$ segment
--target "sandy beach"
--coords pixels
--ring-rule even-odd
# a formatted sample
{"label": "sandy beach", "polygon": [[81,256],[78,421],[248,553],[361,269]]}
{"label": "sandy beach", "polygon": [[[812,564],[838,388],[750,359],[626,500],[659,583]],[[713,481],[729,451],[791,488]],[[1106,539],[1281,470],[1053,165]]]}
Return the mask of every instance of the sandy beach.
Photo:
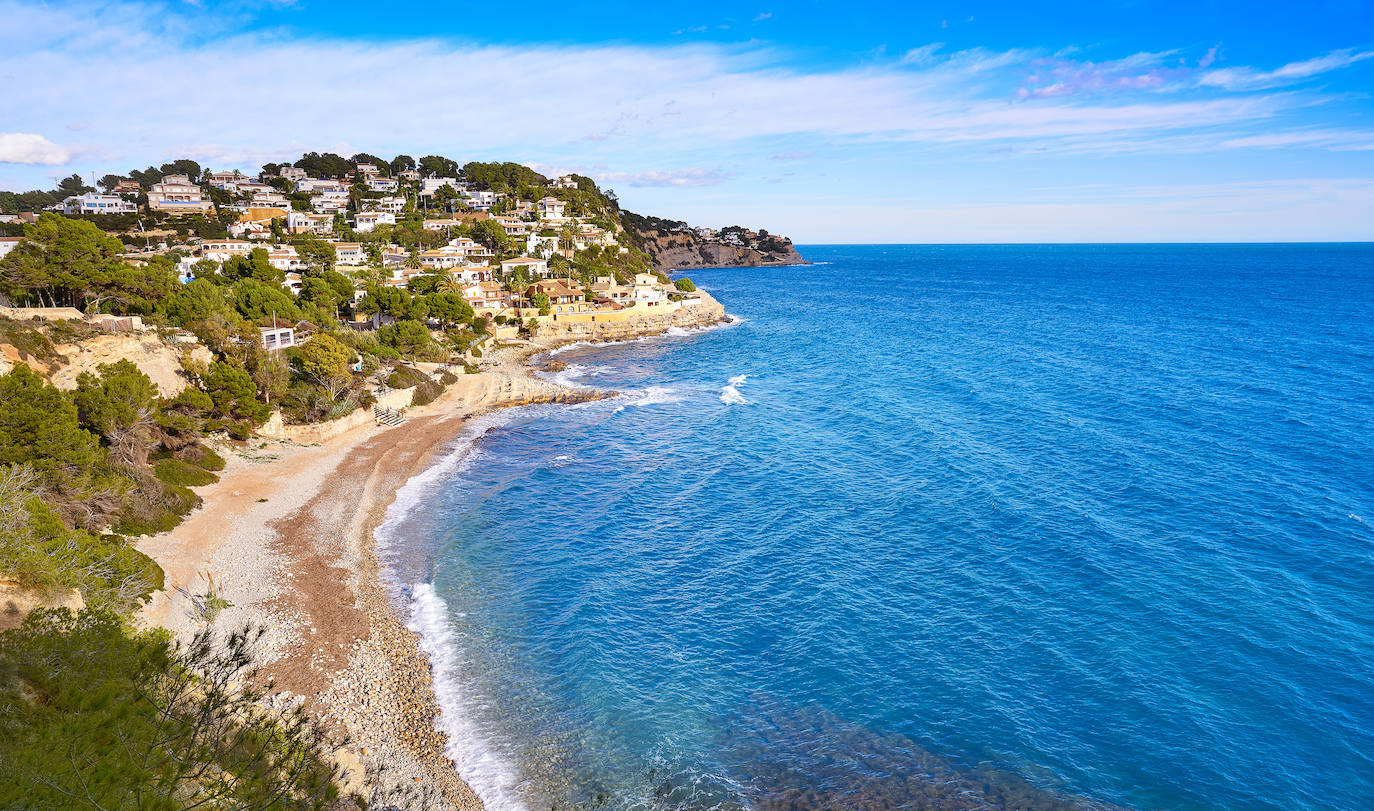
{"label": "sandy beach", "polygon": [[[438,711],[427,660],[415,635],[397,615],[381,578],[373,537],[398,489],[429,466],[472,416],[491,410],[534,403],[575,402],[607,396],[601,391],[567,388],[534,376],[526,364],[530,357],[569,342],[594,337],[571,332],[488,352],[481,373],[462,376],[430,405],[408,409],[406,423],[392,428],[367,423],[315,445],[260,438],[219,448],[228,462],[218,483],[197,489],[205,504],[172,532],[141,539],[138,546],[166,570],[166,585],[140,614],[142,623],[168,628],[183,640],[210,622],[223,629],[250,623],[266,629],[258,658],[278,687],[299,698],[344,744],[336,756],[348,772],[347,791],[390,786],[422,792],[440,808],[481,809],[481,800],[459,776],[446,751],[447,739],[435,724]],[[212,592],[221,609],[208,612]],[[669,323],[644,332],[664,332]]]}

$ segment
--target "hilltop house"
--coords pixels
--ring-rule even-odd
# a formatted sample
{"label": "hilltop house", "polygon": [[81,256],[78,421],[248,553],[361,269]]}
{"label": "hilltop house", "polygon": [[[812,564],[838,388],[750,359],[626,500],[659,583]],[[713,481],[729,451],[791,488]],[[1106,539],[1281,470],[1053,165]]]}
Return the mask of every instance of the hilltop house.
{"label": "hilltop house", "polygon": [[551,182],[550,186],[554,188],[571,189],[577,188],[577,182],[571,174],[568,174],[560,176]]}
{"label": "hilltop house", "polygon": [[237,169],[230,171],[222,171],[209,173],[209,184],[214,187],[219,189],[233,192],[238,191],[240,183],[249,182],[249,178]]}
{"label": "hilltop house", "polygon": [[386,193],[398,191],[399,183],[395,178],[388,178],[371,176],[366,178],[366,183],[369,191]]}
{"label": "hilltop house", "polygon": [[537,202],[540,220],[553,220],[560,221],[565,219],[566,202],[553,197],[545,197]]}
{"label": "hilltop house", "polygon": [[150,209],[179,215],[210,213],[213,209],[213,203],[205,199],[199,186],[194,184],[187,175],[166,175],[162,181],[151,186],[148,193],[148,204]]}
{"label": "hilltop house", "polygon": [[82,195],[69,197],[59,206],[67,216],[86,214],[130,214],[137,213],[137,205],[116,194],[101,194],[89,192]]}

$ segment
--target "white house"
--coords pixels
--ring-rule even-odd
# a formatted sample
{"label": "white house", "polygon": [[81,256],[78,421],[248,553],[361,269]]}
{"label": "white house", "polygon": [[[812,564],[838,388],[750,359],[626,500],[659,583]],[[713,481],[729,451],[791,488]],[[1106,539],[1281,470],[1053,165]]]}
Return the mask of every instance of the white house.
{"label": "white house", "polygon": [[293,327],[261,327],[260,331],[262,340],[262,348],[269,351],[281,349],[296,345]]}
{"label": "white house", "polygon": [[542,220],[561,220],[565,219],[566,202],[553,197],[546,197],[538,201],[539,218]]}
{"label": "white house", "polygon": [[526,241],[526,255],[537,256],[546,259],[558,250],[559,240],[558,236],[543,236],[536,234],[530,234]]}
{"label": "white house", "polygon": [[439,231],[449,227],[460,225],[463,221],[453,218],[433,218],[424,220],[422,226],[426,230],[435,231]]}
{"label": "white house", "polygon": [[366,183],[369,190],[375,192],[394,192],[399,188],[399,184],[397,180],[393,178],[389,178],[372,176],[366,178]]}
{"label": "white house", "polygon": [[298,271],[304,268],[304,263],[300,258],[293,246],[282,246],[269,251],[268,259],[270,266],[286,272]]}
{"label": "white house", "polygon": [[333,232],[333,214],[317,214],[292,211],[287,214],[287,227],[290,232],[296,234],[305,233],[328,234]]}
{"label": "white house", "polygon": [[497,216],[492,219],[504,228],[506,235],[513,236],[518,236],[526,234],[531,230],[533,224],[518,219],[514,217],[501,216]]}
{"label": "white house", "polygon": [[213,203],[205,199],[199,186],[193,183],[187,175],[167,175],[158,183],[152,185],[148,193],[149,209],[176,214],[208,213],[213,209]]}
{"label": "white house", "polygon": [[312,179],[308,178],[296,181],[296,190],[303,192],[342,192],[347,193],[349,189],[349,184],[339,181],[324,179]]}
{"label": "white house", "polygon": [[220,189],[233,192],[238,190],[240,183],[249,182],[250,178],[235,168],[235,170],[227,171],[212,172],[209,176],[209,181],[210,185]]}
{"label": "white house", "polygon": [[394,214],[402,214],[405,210],[406,202],[406,198],[402,196],[388,196],[374,200],[364,201],[364,205],[372,210]]}
{"label": "white house", "polygon": [[331,214],[342,212],[346,210],[348,203],[348,193],[344,191],[312,191],[312,208],[315,212]]}
{"label": "white house", "polygon": [[350,243],[338,242],[334,244],[337,264],[354,266],[364,264],[366,260],[366,254],[361,244],[357,243]]}
{"label": "white house", "polygon": [[465,188],[466,184],[461,183],[457,178],[449,177],[432,177],[421,180],[420,196],[432,196],[442,187],[446,185],[451,186],[455,192],[460,192]]}
{"label": "white house", "polygon": [[249,254],[255,246],[249,241],[237,239],[204,240],[200,245],[200,253],[203,258],[222,263],[231,257]]}
{"label": "white house", "polygon": [[511,296],[500,284],[493,281],[481,281],[464,287],[462,292],[463,298],[472,308],[503,309],[511,306]]}
{"label": "white house", "polygon": [[63,212],[68,215],[87,214],[130,214],[137,213],[137,205],[115,194],[101,194],[89,192],[82,195],[69,197],[63,202],[62,207]]}
{"label": "white house", "polygon": [[396,225],[396,219],[394,214],[386,212],[374,211],[376,212],[360,212],[355,215],[355,221],[354,230],[361,232],[368,232],[373,230],[379,225]]}
{"label": "white house", "polygon": [[463,193],[463,202],[470,208],[476,210],[487,210],[494,206],[499,197],[496,193],[488,190],[468,190]]}
{"label": "white house", "polygon": [[577,182],[570,173],[566,175],[561,175],[550,183],[550,187],[557,188],[572,189],[577,188]]}
{"label": "white house", "polygon": [[[656,308],[666,308],[677,303],[669,301],[666,291],[654,275],[640,273],[635,275],[632,287],[633,293],[633,303],[637,306]],[[673,305],[670,309],[677,309]]]}
{"label": "white house", "polygon": [[17,247],[23,238],[15,237],[0,237],[0,258],[2,258]]}
{"label": "white house", "polygon": [[290,166],[284,166],[279,169],[278,176],[282,178],[296,182],[307,179],[308,175],[306,170]]}
{"label": "white house", "polygon": [[377,165],[366,163],[358,163],[355,168],[358,175],[366,177],[374,176],[380,174],[380,171]]}
{"label": "white house", "polygon": [[502,260],[500,264],[502,274],[507,276],[523,268],[529,276],[541,278],[546,277],[549,273],[547,261],[540,258],[524,256],[517,258]]}

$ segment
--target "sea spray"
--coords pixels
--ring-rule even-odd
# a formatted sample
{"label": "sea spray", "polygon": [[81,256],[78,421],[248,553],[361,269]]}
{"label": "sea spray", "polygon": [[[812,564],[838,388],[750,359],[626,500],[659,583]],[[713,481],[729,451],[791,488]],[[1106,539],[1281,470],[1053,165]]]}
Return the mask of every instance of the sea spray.
{"label": "sea spray", "polygon": [[727,385],[721,389],[719,398],[722,403],[729,405],[744,405],[750,403],[741,393],[738,387],[742,385],[746,382],[748,375],[742,374],[729,378]]}

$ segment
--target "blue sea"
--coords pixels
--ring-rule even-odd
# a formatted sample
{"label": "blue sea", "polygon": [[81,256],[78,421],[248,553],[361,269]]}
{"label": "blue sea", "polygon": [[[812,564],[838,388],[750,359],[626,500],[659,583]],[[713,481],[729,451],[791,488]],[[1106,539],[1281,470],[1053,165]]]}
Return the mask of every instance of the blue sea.
{"label": "blue sea", "polygon": [[558,381],[625,392],[606,402],[509,410],[477,419],[432,470],[405,487],[378,537],[406,608],[433,659],[452,756],[491,809],[913,808],[1374,809],[1374,245],[1118,246],[808,246],[809,267],[691,271],[737,320],[724,328],[562,351],[546,359]]}

